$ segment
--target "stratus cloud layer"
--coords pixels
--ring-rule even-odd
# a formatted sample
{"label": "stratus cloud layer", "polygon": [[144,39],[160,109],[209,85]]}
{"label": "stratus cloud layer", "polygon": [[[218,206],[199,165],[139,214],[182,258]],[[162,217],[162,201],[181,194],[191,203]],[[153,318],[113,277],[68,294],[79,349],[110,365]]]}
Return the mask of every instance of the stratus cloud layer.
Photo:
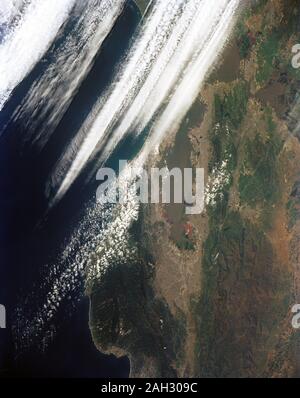
{"label": "stratus cloud layer", "polygon": [[[101,100],[57,166],[51,184],[57,192],[51,203],[51,206],[62,198],[94,153],[95,149],[102,149],[103,162],[120,141],[130,132],[138,133],[154,120],[158,130],[154,135],[161,136],[167,132],[168,126],[167,118],[178,124],[193,101],[209,68],[214,63],[228,36],[235,11],[238,5],[238,0],[176,0],[158,0],[154,5],[149,17],[139,34],[124,66],[118,75],[112,88]],[[167,105],[165,112],[160,114]]]}
{"label": "stratus cloud layer", "polygon": [[[41,0],[31,0],[28,5],[24,7],[23,12],[16,23],[7,31],[0,45],[0,111],[13,90],[31,70],[47,49],[57,34],[60,28],[68,16],[76,0],[53,0],[49,1]],[[3,20],[12,18],[13,9],[20,10],[20,4],[16,3],[14,8],[14,2],[9,3],[6,1],[0,4],[0,12],[3,16]]]}
{"label": "stratus cloud layer", "polygon": [[[159,0],[154,3],[154,8],[145,25],[143,25],[134,45],[128,56],[124,67],[116,78],[112,88],[96,107],[87,121],[62,159],[53,175],[54,185],[61,184],[58,192],[52,203],[53,204],[63,196],[74,181],[84,166],[99,142],[108,136],[114,124],[122,115],[124,111],[130,104],[133,98],[135,97],[146,78],[160,52],[163,48],[171,33],[172,29],[179,19],[182,12],[182,8],[187,5],[187,0]],[[78,153],[72,163],[73,153]],[[78,142],[80,143],[83,138],[83,143],[78,147]],[[64,178],[63,182],[60,178]]]}
{"label": "stratus cloud layer", "polygon": [[27,120],[27,132],[23,140],[31,145],[36,145],[40,150],[44,147],[67,109],[78,88],[92,67],[95,58],[105,39],[109,34],[122,11],[126,0],[87,0],[77,2],[71,16],[74,21],[74,26],[66,34],[61,43],[55,50],[51,57],[52,61],[39,79],[35,83],[22,102],[21,106],[13,117],[17,119],[24,115],[28,115],[21,120]]}

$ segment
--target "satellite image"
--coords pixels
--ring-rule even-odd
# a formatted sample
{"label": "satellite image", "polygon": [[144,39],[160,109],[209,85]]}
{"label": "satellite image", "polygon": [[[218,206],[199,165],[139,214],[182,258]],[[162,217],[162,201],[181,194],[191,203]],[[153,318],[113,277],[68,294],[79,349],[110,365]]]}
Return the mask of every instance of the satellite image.
{"label": "satellite image", "polygon": [[[0,0],[0,379],[147,379],[300,378],[300,0]],[[124,392],[133,396],[135,386],[108,383],[101,392]],[[194,392],[194,384],[180,385]]]}

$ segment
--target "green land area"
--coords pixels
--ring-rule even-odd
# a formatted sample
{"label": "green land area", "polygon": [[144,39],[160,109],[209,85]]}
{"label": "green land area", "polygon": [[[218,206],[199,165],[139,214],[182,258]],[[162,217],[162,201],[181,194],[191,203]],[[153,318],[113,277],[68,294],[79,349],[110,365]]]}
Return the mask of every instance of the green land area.
{"label": "green land area", "polygon": [[[246,8],[240,18],[233,37],[224,52],[222,61],[215,69],[183,123],[175,139],[162,147],[156,164],[166,162],[171,166],[178,164],[183,167],[203,167],[206,171],[209,196],[205,213],[187,217],[181,207],[147,206],[141,210],[139,221],[132,227],[131,236],[132,242],[138,242],[138,254],[133,264],[116,264],[99,285],[91,289],[91,328],[96,345],[100,350],[131,357],[131,376],[190,377],[300,377],[299,359],[300,334],[291,327],[291,307],[300,300],[300,136],[297,124],[300,116],[297,93],[300,88],[300,70],[291,68],[292,46],[300,41],[300,3],[295,0],[261,0]],[[149,2],[137,1],[142,12]]]}

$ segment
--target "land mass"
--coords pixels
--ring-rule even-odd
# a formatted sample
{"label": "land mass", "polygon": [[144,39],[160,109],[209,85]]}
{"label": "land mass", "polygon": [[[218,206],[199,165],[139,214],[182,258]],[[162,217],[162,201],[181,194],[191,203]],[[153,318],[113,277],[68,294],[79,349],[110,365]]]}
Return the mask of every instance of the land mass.
{"label": "land mass", "polygon": [[[129,356],[131,364],[131,377],[300,377],[300,334],[292,328],[292,306],[300,301],[300,131],[298,125],[300,114],[300,102],[297,94],[300,88],[300,71],[291,67],[292,46],[300,41],[299,19],[300,6],[297,0],[262,0],[255,3],[243,13],[231,41],[224,51],[223,58],[210,77],[180,128],[176,137],[167,139],[160,148],[160,153],[148,166],[166,164],[170,167],[203,167],[206,171],[207,196],[206,211],[201,215],[186,216],[182,206],[146,205],[141,209],[139,221],[134,224],[130,232],[132,240],[139,243],[137,257],[132,263],[114,265],[101,281],[89,292],[91,300],[90,326],[96,346],[103,352]],[[140,7],[145,7],[146,2],[138,1]]]}

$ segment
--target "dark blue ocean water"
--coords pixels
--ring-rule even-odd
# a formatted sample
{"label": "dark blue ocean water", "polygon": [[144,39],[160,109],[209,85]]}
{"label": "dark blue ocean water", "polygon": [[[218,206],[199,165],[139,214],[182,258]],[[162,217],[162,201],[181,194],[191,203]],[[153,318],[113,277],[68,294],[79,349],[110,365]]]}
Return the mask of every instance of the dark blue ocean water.
{"label": "dark blue ocean water", "polygon": [[[53,340],[44,353],[35,345],[25,352],[17,350],[10,326],[16,321],[11,319],[19,302],[36,290],[36,306],[43,302],[45,292],[35,288],[42,283],[41,266],[54,261],[62,246],[82,216],[84,205],[95,193],[94,186],[85,186],[80,179],[60,204],[42,224],[38,224],[47,207],[47,200],[44,193],[45,183],[56,161],[63,151],[68,141],[73,137],[98,98],[112,80],[116,66],[125,55],[140,19],[140,14],[134,3],[129,0],[126,7],[99,53],[92,69],[80,88],[63,119],[55,131],[47,145],[41,153],[36,152],[30,145],[24,147],[20,144],[26,120],[19,119],[9,124],[0,139],[0,299],[0,303],[6,306],[8,321],[7,330],[0,330],[0,376],[43,377],[129,377],[129,362],[127,358],[118,359],[103,355],[94,347],[88,325],[89,300],[82,295],[83,285],[77,287],[79,291],[74,293],[74,298],[80,297],[79,301],[62,308],[55,317],[57,332]],[[51,49],[32,72],[16,89],[0,115],[0,125],[6,124],[16,108],[37,77],[42,74],[51,56]],[[71,29],[73,26],[67,24],[64,29]],[[36,308],[31,308],[29,318]]]}

